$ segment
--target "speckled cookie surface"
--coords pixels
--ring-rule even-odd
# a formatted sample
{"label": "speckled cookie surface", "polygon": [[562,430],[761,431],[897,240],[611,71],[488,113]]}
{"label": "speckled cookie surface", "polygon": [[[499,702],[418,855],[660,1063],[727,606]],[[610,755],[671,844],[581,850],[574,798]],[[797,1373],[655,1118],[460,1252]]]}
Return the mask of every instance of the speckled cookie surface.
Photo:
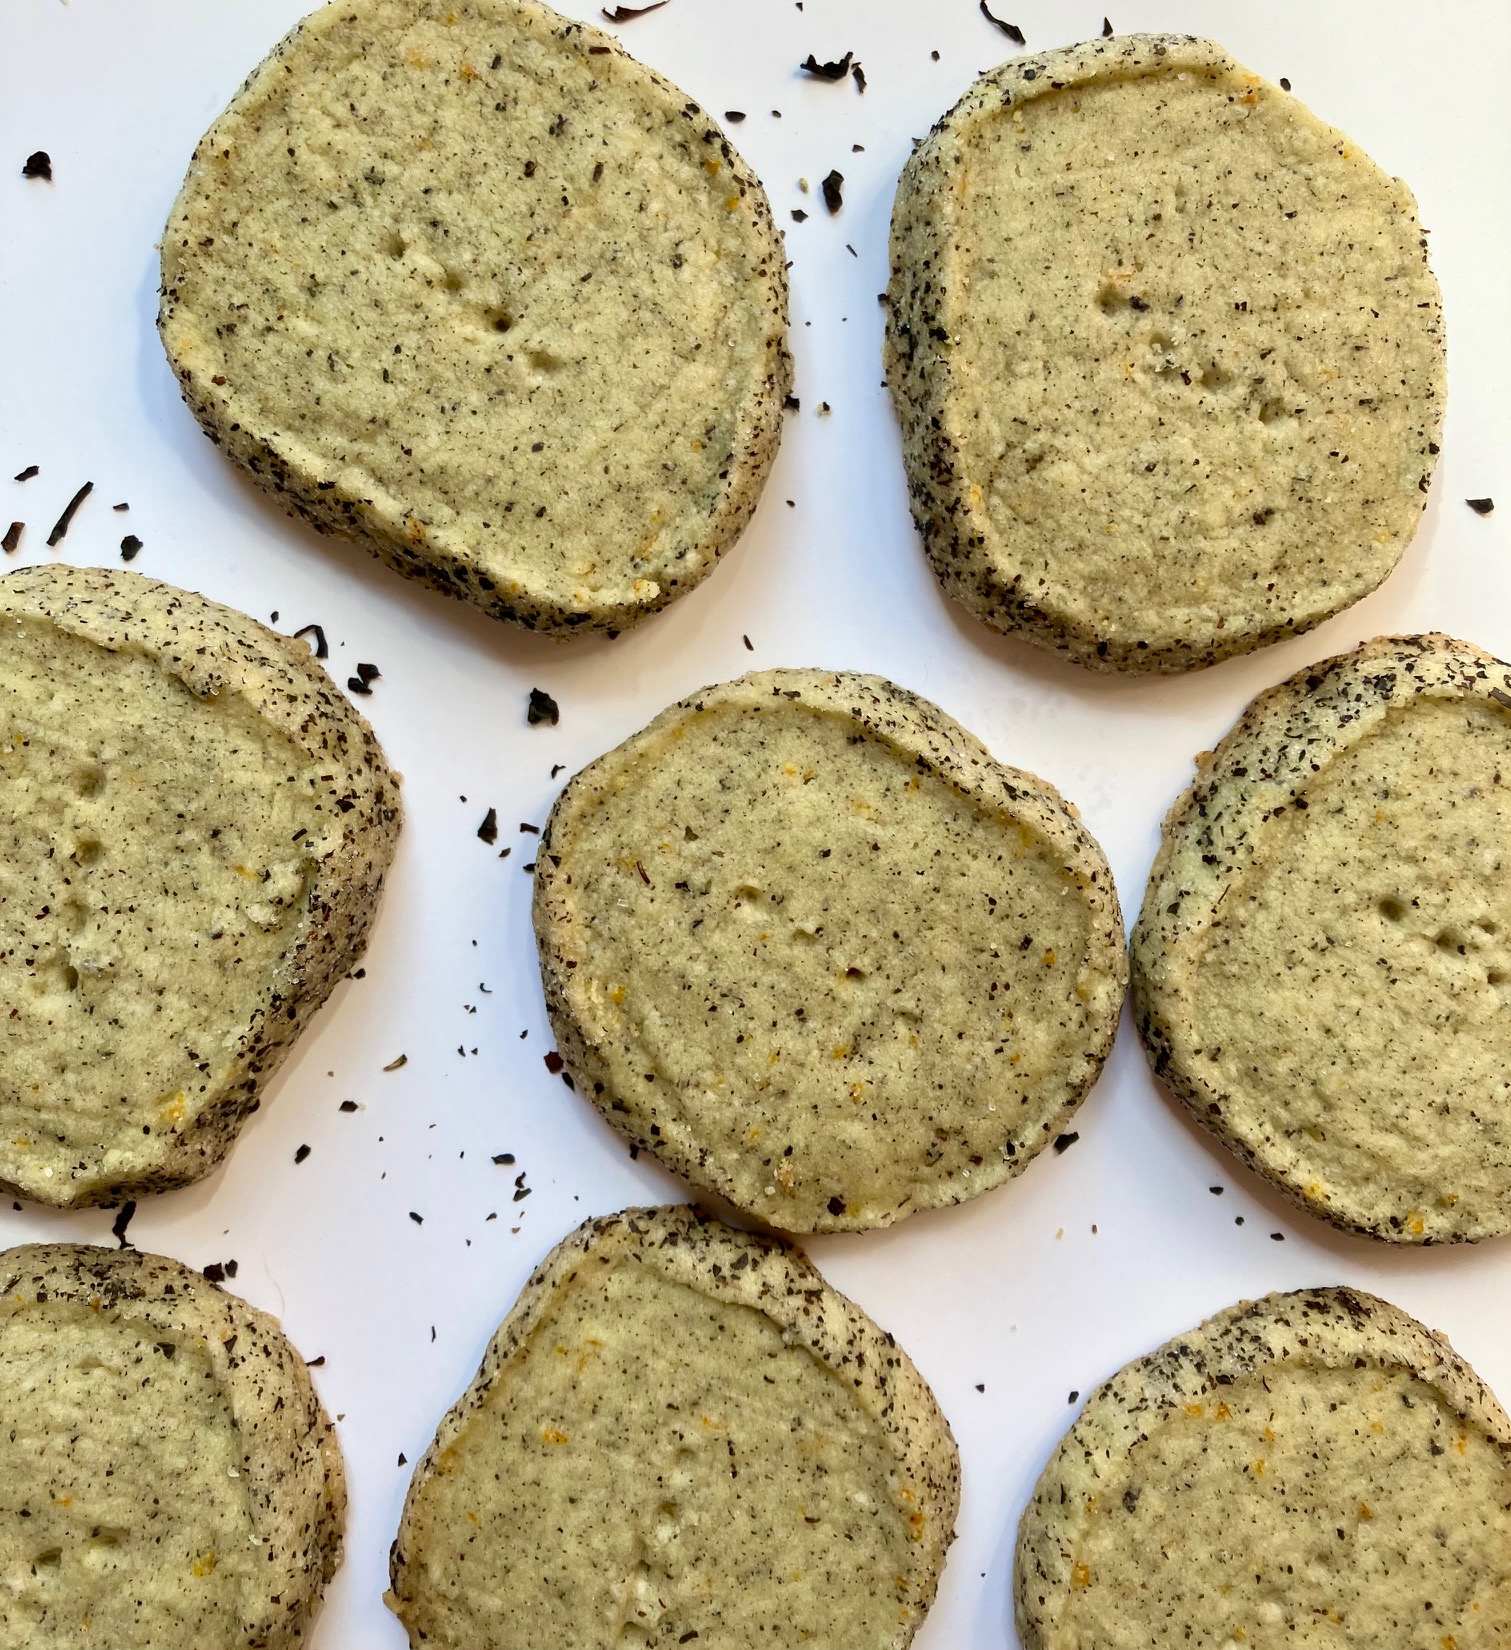
{"label": "speckled cookie surface", "polygon": [[599,32],[526,0],[343,0],[307,17],[254,73],[198,147],[164,235],[160,333],[187,400],[212,441],[317,528],[348,534],[392,567],[507,619],[556,633],[627,626],[697,584],[749,520],[774,455],[789,377],[784,251],[761,186],[706,112]]}
{"label": "speckled cookie surface", "polygon": [[1331,1288],[1279,1294],[1233,1307],[1121,1371],[1093,1394],[1045,1469],[1021,1522],[1015,1570],[1016,1619],[1025,1650],[1293,1650],[1294,1645],[1372,1646],[1379,1650],[1496,1650],[1511,1637],[1511,1421],[1482,1382],[1443,1340],[1393,1306],[1358,1290]]}
{"label": "speckled cookie surface", "polygon": [[340,1556],[346,1494],[339,1448],[300,1357],[275,1321],[170,1259],[131,1251],[48,1243],[0,1252],[0,1574],[0,1646],[5,1650],[129,1650],[290,1650],[301,1644]]}
{"label": "speckled cookie surface", "polygon": [[1256,699],[1171,811],[1131,945],[1137,1019],[1157,1072],[1207,1128],[1302,1206],[1350,1229],[1402,1243],[1475,1239],[1511,1231],[1511,876],[1511,667],[1442,635],[1382,639],[1302,672]]}
{"label": "speckled cookie surface", "polygon": [[958,1456],[947,1423],[909,1358],[861,1310],[829,1287],[802,1254],[678,1207],[632,1210],[586,1223],[547,1256],[494,1338],[472,1385],[445,1418],[411,1485],[392,1559],[391,1603],[415,1644],[459,1650],[598,1650],[609,1645],[691,1644],[715,1650],[808,1643],[854,1650],[900,1650],[911,1642],[933,1598],[958,1507]]}
{"label": "speckled cookie surface", "polygon": [[55,565],[14,572],[0,583],[0,995],[0,1188],[61,1206],[107,1203],[199,1179],[223,1156],[298,1033],[362,952],[400,824],[399,792],[371,730],[310,657],[309,649],[203,597],[133,574]]}
{"label": "speckled cookie surface", "polygon": [[577,776],[557,799],[536,857],[535,920],[546,1000],[561,1053],[577,1086],[622,1132],[690,1180],[787,1231],[867,1228],[981,1193],[1020,1171],[1061,1129],[1094,1080],[1111,1044],[1126,981],[1121,918],[1106,859],[1064,800],[1044,781],[998,764],[978,741],[934,706],[880,678],[803,669],[757,673],[689,697]]}
{"label": "speckled cookie surface", "polygon": [[1218,45],[1184,36],[1128,36],[1017,58],[978,80],[911,157],[902,174],[893,218],[886,371],[901,418],[914,515],[942,585],[980,619],[1097,669],[1143,671],[1187,670],[1310,628],[1370,591],[1392,570],[1416,527],[1437,448],[1445,386],[1440,297],[1410,191],[1287,93],[1236,65]]}

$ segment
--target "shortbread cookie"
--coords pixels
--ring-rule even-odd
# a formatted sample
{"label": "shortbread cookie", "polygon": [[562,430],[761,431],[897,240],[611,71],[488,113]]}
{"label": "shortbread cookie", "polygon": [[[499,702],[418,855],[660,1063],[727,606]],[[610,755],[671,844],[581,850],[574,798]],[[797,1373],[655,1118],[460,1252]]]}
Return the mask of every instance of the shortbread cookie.
{"label": "shortbread cookie", "polygon": [[535,920],[547,1006],[569,1075],[617,1127],[676,1171],[774,1225],[792,1231],[868,1228],[975,1195],[1014,1175],[1058,1134],[1095,1079],[1112,1041],[1127,978],[1119,906],[1104,856],[1056,790],[1036,777],[999,765],[980,743],[936,707],[880,678],[806,669],[762,672],[692,695],[575,777],[553,807],[536,859]]}
{"label": "shortbread cookie", "polygon": [[186,399],[212,440],[263,486],[321,530],[345,533],[400,572],[533,628],[559,633],[626,626],[698,584],[749,519],[774,456],[789,378],[784,251],[761,186],[706,111],[599,32],[527,0],[340,0],[305,19],[253,74],[198,147],[164,234],[160,333]]}
{"label": "shortbread cookie", "polygon": [[1124,1369],[1094,1393],[1041,1476],[1019,1531],[1015,1579],[1017,1624],[1025,1650],[1168,1650],[1190,1646],[1291,1650],[1300,1645],[1370,1646],[1378,1650],[1498,1650],[1511,1640],[1511,1424],[1489,1390],[1443,1340],[1390,1304],[1354,1289],[1334,1288],[1279,1294],[1235,1306]]}
{"label": "shortbread cookie", "polygon": [[1257,698],[1169,815],[1131,946],[1137,1019],[1157,1072],[1203,1124],[1300,1205],[1348,1229],[1403,1243],[1477,1239],[1511,1230],[1511,666],[1442,635],[1382,639],[1301,672]]}
{"label": "shortbread cookie", "polygon": [[546,1257],[494,1338],[472,1385],[446,1417],[412,1481],[392,1559],[390,1603],[416,1645],[450,1650],[599,1650],[608,1645],[698,1645],[699,1650],[743,1650],[758,1644],[900,1650],[910,1643],[934,1596],[958,1507],[958,1456],[948,1425],[910,1359],[860,1309],[828,1287],[802,1254],[676,1207],[634,1210],[587,1222]]}
{"label": "shortbread cookie", "polygon": [[21,570],[0,580],[0,965],[0,1189],[61,1206],[107,1203],[199,1179],[223,1156],[303,1026],[361,954],[400,825],[399,792],[372,731],[311,658],[308,648],[205,598],[131,573],[55,565]]}
{"label": "shortbread cookie", "polygon": [[68,1244],[26,1245],[0,1253],[0,1415],[0,1646],[7,1650],[52,1646],[81,1650],[292,1650],[301,1644],[340,1556],[346,1494],[338,1445],[300,1357],[273,1319],[164,1256]]}
{"label": "shortbread cookie", "polygon": [[1437,451],[1445,388],[1441,303],[1411,191],[1284,91],[1239,67],[1219,46],[1186,36],[1115,37],[1012,60],[976,81],[904,167],[894,211],[886,370],[901,417],[914,514],[943,587],[982,620],[1096,669],[1169,672],[1198,667],[1310,628],[1372,590],[1394,567],[1416,527]]}

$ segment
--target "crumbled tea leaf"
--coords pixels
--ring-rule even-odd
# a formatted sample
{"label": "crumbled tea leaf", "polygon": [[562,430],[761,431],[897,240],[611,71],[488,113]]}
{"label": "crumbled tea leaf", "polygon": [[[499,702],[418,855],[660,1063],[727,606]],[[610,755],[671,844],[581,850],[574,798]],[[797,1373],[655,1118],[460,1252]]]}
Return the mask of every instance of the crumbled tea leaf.
{"label": "crumbled tea leaf", "polygon": [[134,1247],[127,1238],[127,1229],[137,1209],[136,1200],[127,1200],[120,1207],[111,1228],[112,1235],[117,1239],[120,1249]]}
{"label": "crumbled tea leaf", "polygon": [[1021,28],[994,15],[989,9],[985,0],[980,0],[979,8],[983,16],[1016,44],[1020,46],[1026,45],[1026,40]]}
{"label": "crumbled tea leaf", "polygon": [[528,724],[534,726],[546,721],[555,726],[559,723],[559,706],[552,696],[538,688],[531,688],[529,695],[527,714]]}
{"label": "crumbled tea leaf", "polygon": [[851,71],[853,52],[846,52],[842,59],[821,63],[811,52],[799,68],[814,78],[835,82],[844,79]]}
{"label": "crumbled tea leaf", "polygon": [[407,1054],[402,1053],[382,1068],[386,1072],[391,1072],[401,1068],[407,1063]]}
{"label": "crumbled tea leaf", "polygon": [[1466,502],[1471,509],[1481,516],[1486,516],[1492,513],[1494,508],[1493,498],[1488,497],[1466,499]]}
{"label": "crumbled tea leaf", "polygon": [[329,657],[328,643],[322,626],[313,622],[293,632],[293,639],[299,639],[312,635],[315,641],[314,656],[318,659],[323,660]]}
{"label": "crumbled tea leaf", "polygon": [[0,546],[6,554],[14,553],[19,547],[25,524],[22,520],[14,520],[9,526],[0,542]]}
{"label": "crumbled tea leaf", "polygon": [[75,513],[84,500],[93,490],[93,481],[87,481],[77,491],[66,506],[55,524],[46,541],[48,548],[55,547],[65,537]]}
{"label": "crumbled tea leaf", "polygon": [[38,150],[29,155],[23,165],[22,176],[26,178],[52,181],[53,176],[50,156],[46,151]]}
{"label": "crumbled tea leaf", "polygon": [[26,467],[14,476],[15,482],[25,482],[40,473],[39,466],[33,464]]}
{"label": "crumbled tea leaf", "polygon": [[823,180],[821,186],[825,204],[831,215],[838,213],[843,203],[842,192],[844,176],[836,170],[831,170]]}
{"label": "crumbled tea leaf", "polygon": [[128,563],[134,559],[143,546],[143,542],[137,535],[127,534],[120,542],[120,551],[122,560]]}
{"label": "crumbled tea leaf", "polygon": [[479,839],[490,846],[496,843],[498,836],[497,811],[495,807],[490,807],[476,833]]}

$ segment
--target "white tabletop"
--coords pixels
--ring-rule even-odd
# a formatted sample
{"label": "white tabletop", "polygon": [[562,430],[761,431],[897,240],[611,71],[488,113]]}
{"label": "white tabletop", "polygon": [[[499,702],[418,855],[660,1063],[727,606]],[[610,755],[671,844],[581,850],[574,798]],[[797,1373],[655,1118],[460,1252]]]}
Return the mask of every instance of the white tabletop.
{"label": "white tabletop", "polygon": [[[1166,809],[1251,695],[1300,667],[1378,633],[1439,628],[1511,656],[1511,214],[1511,18],[1502,1],[1116,0],[1117,29],[1204,31],[1348,132],[1416,191],[1447,305],[1451,386],[1444,450],[1420,534],[1384,588],[1312,634],[1182,679],[1095,678],[987,631],[942,597],[908,518],[897,427],[879,380],[891,193],[909,146],[975,76],[1014,49],[969,0],[678,0],[613,32],[712,111],[746,111],[727,132],[763,179],[788,240],[799,397],[754,525],[700,589],[618,641],[548,642],[499,625],[290,520],[222,460],[183,406],[155,336],[156,242],[193,145],[245,75],[305,9],[298,0],[9,0],[0,19],[0,477],[40,465],[24,485],[0,479],[0,518],[28,522],[18,564],[47,558],[46,531],[81,482],[95,482],[58,554],[114,566],[124,532],[144,540],[134,569],[200,590],[287,630],[318,620],[341,682],[364,660],[383,672],[363,706],[405,782],[408,822],[361,979],[342,985],[287,1063],[224,1166],[201,1185],[140,1203],[130,1238],[196,1266],[236,1258],[235,1289],[282,1318],[339,1424],[352,1492],[348,1544],[311,1650],[397,1650],[406,1640],[380,1600],[408,1474],[535,1261],[586,1215],[687,1194],[545,1069],[550,1048],[528,920],[532,840],[562,779],[684,693],[756,666],[819,665],[878,671],[940,703],[1009,763],[1043,774],[1075,802],[1109,856],[1131,921]],[[1077,1144],[979,1200],[871,1235],[818,1238],[807,1247],[828,1278],[897,1335],[932,1384],[961,1444],[965,1489],[958,1537],[919,1650],[999,1650],[1015,1643],[1008,1597],[1015,1520],[1081,1393],[1126,1361],[1240,1296],[1342,1280],[1382,1293],[1448,1335],[1505,1399],[1511,1397],[1511,1245],[1405,1252],[1343,1236],[1293,1211],[1196,1129],[1155,1085],[1127,1022],[1104,1076],[1077,1118]],[[1065,0],[1000,0],[1035,49],[1099,33],[1103,10]],[[62,1215],[4,1208],[0,1240],[109,1240],[110,1211]],[[796,65],[852,50],[868,87],[811,82]],[[532,685],[560,701],[559,727],[525,725]],[[831,218],[816,192],[831,167],[845,174],[844,206]],[[23,181],[20,163],[35,148],[51,153],[54,182]],[[507,860],[474,834],[494,805]],[[1501,494],[1501,513],[1481,519],[1463,500]]]}

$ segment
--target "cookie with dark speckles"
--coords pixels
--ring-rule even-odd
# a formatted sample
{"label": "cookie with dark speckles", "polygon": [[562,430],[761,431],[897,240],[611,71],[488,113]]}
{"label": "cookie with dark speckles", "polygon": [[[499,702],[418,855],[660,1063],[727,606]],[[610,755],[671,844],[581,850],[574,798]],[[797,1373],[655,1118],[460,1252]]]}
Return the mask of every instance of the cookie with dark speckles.
{"label": "cookie with dark speckles", "polygon": [[600,32],[526,0],[343,0],[307,17],[255,71],[199,145],[163,236],[160,334],[187,401],[212,441],[287,507],[322,530],[346,534],[396,570],[508,620],[551,633],[623,628],[696,586],[751,517],[776,450],[790,374],[784,248],[760,184],[707,112]]}
{"label": "cookie with dark speckles", "polygon": [[70,1244],[26,1245],[0,1253],[0,1553],[0,1644],[9,1650],[54,1646],[78,1650],[209,1650],[293,1650],[302,1643],[340,1559],[346,1497],[339,1446],[301,1358],[274,1319],[162,1256]]}
{"label": "cookie with dark speckles", "polygon": [[1131,945],[1136,1017],[1156,1071],[1203,1125],[1301,1206],[1348,1229],[1403,1244],[1471,1240],[1511,1232],[1511,666],[1460,641],[1432,635],[1382,639],[1304,670],[1257,698],[1215,752],[1200,758],[1197,778],[1169,815]]}
{"label": "cookie with dark speckles", "polygon": [[1498,1650],[1511,1640],[1511,1424],[1500,1404],[1445,1340],[1382,1299],[1349,1288],[1318,1288],[1238,1304],[1122,1370],[1093,1394],[1043,1472],[1020,1525],[1015,1568],[1016,1617],[1025,1650],[1293,1650],[1296,1645],[1365,1646],[1378,1650]]}
{"label": "cookie with dark speckles", "polygon": [[548,1255],[497,1332],[470,1387],[442,1422],[411,1483],[391,1561],[391,1604],[414,1644],[445,1650],[601,1650],[608,1645],[686,1645],[715,1650],[808,1643],[845,1650],[904,1650],[933,1600],[958,1509],[959,1454],[930,1390],[895,1340],[826,1283],[801,1253],[679,1207],[632,1210],[587,1222]]}
{"label": "cookie with dark speckles", "polygon": [[811,670],[757,672],[690,696],[572,779],[553,808],[536,859],[534,916],[547,1009],[573,1082],[631,1141],[698,1185],[786,1231],[861,1229],[974,1196],[1015,1175],[1061,1131],[1097,1076],[1112,1041],[1127,978],[1121,914],[1106,860],[1069,805],[1042,779],[1004,766],[940,709],[879,677]]}
{"label": "cookie with dark speckles", "polygon": [[52,565],[21,570],[0,579],[0,977],[7,1012],[0,1016],[0,1189],[59,1206],[100,1205],[185,1184],[206,1175],[224,1155],[301,1030],[362,953],[400,825],[399,791],[372,730],[314,662],[307,648],[220,604],[133,573]]}
{"label": "cookie with dark speckles", "polygon": [[1170,672],[1192,669],[1308,629],[1368,593],[1392,571],[1417,526],[1438,447],[1446,384],[1440,296],[1411,192],[1287,93],[1240,67],[1217,45],[1182,35],[1113,37],[1014,60],[983,76],[940,122],[904,166],[894,210],[885,366],[902,427],[913,513],[942,586],[981,620],[1095,669]]}

